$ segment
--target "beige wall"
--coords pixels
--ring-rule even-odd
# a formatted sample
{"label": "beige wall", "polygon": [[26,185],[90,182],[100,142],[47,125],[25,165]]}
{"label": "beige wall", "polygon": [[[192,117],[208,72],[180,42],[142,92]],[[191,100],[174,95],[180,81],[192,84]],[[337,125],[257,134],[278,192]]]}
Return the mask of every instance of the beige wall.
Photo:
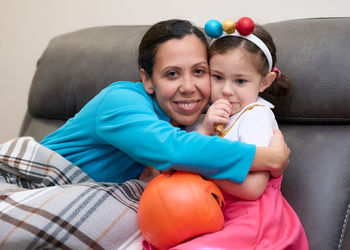
{"label": "beige wall", "polygon": [[346,0],[317,0],[308,1],[303,0],[285,1],[277,0],[267,1],[255,0],[237,1],[233,0],[215,1],[178,0],[174,1],[160,0],[54,0],[0,0],[0,87],[0,143],[17,136],[27,103],[27,97],[31,81],[35,71],[36,63],[51,38],[57,35],[79,29],[93,26],[127,24],[125,25],[140,24],[151,24],[160,20],[172,18],[182,18],[191,20],[199,26],[203,26],[208,19],[215,18],[221,21],[228,18],[237,19],[243,16],[250,16],[257,22],[261,24],[283,20],[301,18],[338,16],[350,16],[350,1]]}

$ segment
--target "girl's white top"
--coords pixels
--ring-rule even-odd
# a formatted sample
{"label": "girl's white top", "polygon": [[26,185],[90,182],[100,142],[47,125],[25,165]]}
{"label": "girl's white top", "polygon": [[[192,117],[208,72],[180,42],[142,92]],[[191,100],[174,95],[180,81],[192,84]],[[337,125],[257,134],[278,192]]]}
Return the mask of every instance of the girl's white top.
{"label": "girl's white top", "polygon": [[[275,118],[274,114],[271,109],[273,109],[274,105],[260,97],[255,102],[250,104],[245,107],[238,113],[230,117],[230,123],[225,126],[225,129],[229,128],[234,122],[234,125],[228,132],[224,137],[225,138],[233,141],[236,140],[247,143],[254,144],[257,146],[268,146],[271,138],[273,134],[273,129],[278,129],[278,125]],[[188,131],[193,131],[197,129],[204,119],[204,115],[202,115],[198,121],[192,126],[187,128]],[[261,106],[257,106],[247,111],[241,116],[240,115],[246,108],[255,105],[263,105]]]}

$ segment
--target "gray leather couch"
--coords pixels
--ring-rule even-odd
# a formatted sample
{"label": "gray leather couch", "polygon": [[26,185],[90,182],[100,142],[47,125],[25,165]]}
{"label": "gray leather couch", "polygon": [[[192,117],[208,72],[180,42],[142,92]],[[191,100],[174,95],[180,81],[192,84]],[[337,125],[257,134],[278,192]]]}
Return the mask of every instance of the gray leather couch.
{"label": "gray leather couch", "polygon": [[[290,164],[284,176],[282,191],[289,202],[298,214],[308,237],[311,250],[350,249],[350,229],[347,228],[350,210],[350,18],[321,18],[317,19],[292,20],[264,25],[272,34],[277,45],[279,59],[277,66],[292,79],[292,94],[286,99],[270,99],[278,107],[274,110],[285,138],[292,151]],[[52,40],[38,62],[29,95],[28,109],[19,135],[29,135],[39,140],[57,128],[81,109],[84,104],[103,88],[113,82],[121,80],[139,80],[137,65],[138,42],[148,26],[110,26],[90,28],[58,36]]]}

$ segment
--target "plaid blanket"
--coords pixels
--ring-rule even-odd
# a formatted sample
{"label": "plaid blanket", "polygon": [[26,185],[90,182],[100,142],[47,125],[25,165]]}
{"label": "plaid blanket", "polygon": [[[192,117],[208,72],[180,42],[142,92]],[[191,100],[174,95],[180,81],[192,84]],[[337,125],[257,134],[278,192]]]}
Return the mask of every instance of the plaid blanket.
{"label": "plaid blanket", "polygon": [[58,154],[43,146],[30,137],[21,137],[10,141],[0,144],[0,249],[142,249],[142,236],[137,225],[136,213],[140,196],[147,183],[137,180],[131,180],[121,184],[109,183],[96,183],[79,168]]}

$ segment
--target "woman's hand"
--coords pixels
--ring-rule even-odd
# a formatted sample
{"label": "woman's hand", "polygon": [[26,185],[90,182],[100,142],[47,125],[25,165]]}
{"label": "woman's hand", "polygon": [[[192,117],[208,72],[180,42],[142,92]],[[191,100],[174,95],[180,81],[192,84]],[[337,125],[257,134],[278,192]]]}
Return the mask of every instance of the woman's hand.
{"label": "woman's hand", "polygon": [[151,166],[145,166],[144,170],[143,171],[139,177],[138,179],[142,181],[148,182],[150,181],[157,176],[161,174],[161,171],[158,170]]}
{"label": "woman's hand", "polygon": [[198,129],[197,132],[199,132],[204,135],[210,135],[208,136],[215,134],[215,125],[218,124],[228,124],[230,120],[229,120],[231,109],[231,105],[227,100],[223,99],[218,99],[220,100],[215,101],[209,108],[202,123]]}
{"label": "woman's hand", "polygon": [[285,142],[284,139],[283,135],[280,130],[276,129],[275,128],[274,133],[274,134],[270,141],[270,148],[272,148],[276,150],[276,162],[271,167],[270,172],[273,177],[277,177],[281,175],[285,170],[287,167],[289,163],[289,157],[291,152],[289,148]]}
{"label": "woman's hand", "polygon": [[290,150],[284,140],[284,138],[280,130],[274,130],[274,134],[270,141],[269,147],[256,147],[256,151],[250,171],[266,171],[266,170],[270,172],[271,176],[276,177],[280,176],[284,172],[287,167],[289,163]]}

